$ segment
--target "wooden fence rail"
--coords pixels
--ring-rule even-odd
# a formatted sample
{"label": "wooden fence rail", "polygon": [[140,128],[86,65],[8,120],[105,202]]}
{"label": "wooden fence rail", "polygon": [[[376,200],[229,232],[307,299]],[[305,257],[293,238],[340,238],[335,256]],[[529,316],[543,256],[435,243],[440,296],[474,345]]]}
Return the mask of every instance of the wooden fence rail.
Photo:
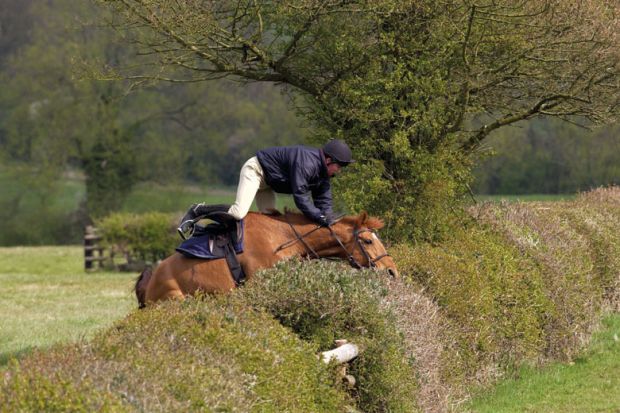
{"label": "wooden fence rail", "polygon": [[86,272],[95,270],[95,263],[98,263],[98,268],[103,268],[105,258],[104,253],[104,248],[99,243],[102,238],[95,227],[89,225],[85,227],[84,236],[84,267]]}

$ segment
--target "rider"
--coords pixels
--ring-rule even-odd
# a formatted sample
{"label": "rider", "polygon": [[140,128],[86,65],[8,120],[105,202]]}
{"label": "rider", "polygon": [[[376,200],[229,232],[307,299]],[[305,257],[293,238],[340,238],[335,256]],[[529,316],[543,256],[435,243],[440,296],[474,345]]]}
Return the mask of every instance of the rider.
{"label": "rider", "polygon": [[[344,167],[353,162],[351,150],[343,140],[333,139],[320,148],[314,148],[303,146],[273,147],[258,151],[256,155],[248,160],[242,167],[235,203],[228,209],[227,213],[237,220],[243,219],[248,212],[255,197],[259,211],[265,213],[275,212],[275,192],[292,194],[296,205],[305,216],[320,225],[329,226],[333,220],[332,198],[329,179],[333,177]],[[201,211],[209,207],[202,203],[192,206],[182,221],[202,215]]]}

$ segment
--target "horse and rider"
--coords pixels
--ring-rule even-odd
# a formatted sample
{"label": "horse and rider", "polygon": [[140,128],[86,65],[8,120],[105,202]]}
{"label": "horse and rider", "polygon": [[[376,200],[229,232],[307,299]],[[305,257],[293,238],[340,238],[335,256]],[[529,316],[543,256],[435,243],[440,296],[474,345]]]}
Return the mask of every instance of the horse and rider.
{"label": "horse and rider", "polygon": [[[270,267],[280,260],[294,256],[314,258],[333,257],[345,259],[356,268],[373,267],[387,270],[393,277],[398,274],[395,264],[375,232],[383,226],[383,222],[364,213],[336,220],[333,211],[330,179],[338,174],[341,169],[354,162],[350,148],[341,140],[334,139],[319,148],[301,146],[273,147],[259,151],[242,166],[235,202],[231,206],[194,204],[183,218],[178,230],[183,239],[192,234],[197,222],[204,216],[222,223],[226,226],[239,228],[241,220],[246,223],[243,238],[245,245],[243,253],[236,255],[231,246],[225,260],[221,259],[206,260],[187,254],[181,249],[161,262],[153,271],[146,269],[136,281],[136,294],[141,307],[147,303],[172,298],[181,298],[197,291],[210,292],[227,292],[239,285],[234,266],[249,280],[257,270]],[[301,214],[278,214],[275,208],[275,192],[292,195]],[[248,212],[255,198],[260,213]],[[234,257],[231,265],[230,254]]]}
{"label": "horse and rider", "polygon": [[[296,206],[307,218],[321,226],[329,226],[334,220],[330,179],[338,174],[341,169],[354,162],[351,150],[345,142],[335,138],[320,148],[300,146],[273,147],[258,151],[256,155],[248,160],[241,169],[236,199],[226,212],[236,220],[242,220],[247,214],[255,198],[259,212],[268,214],[276,212],[276,193],[292,194]],[[214,210],[209,206],[201,203],[192,205],[182,220],[179,233],[187,233],[196,218]]]}

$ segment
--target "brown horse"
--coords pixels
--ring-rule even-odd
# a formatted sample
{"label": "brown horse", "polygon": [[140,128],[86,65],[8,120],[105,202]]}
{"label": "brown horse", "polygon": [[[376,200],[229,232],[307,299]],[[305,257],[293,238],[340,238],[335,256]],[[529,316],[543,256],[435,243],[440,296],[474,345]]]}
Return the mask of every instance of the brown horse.
{"label": "brown horse", "polygon": [[[387,270],[393,277],[398,275],[394,261],[387,253],[385,247],[374,231],[383,227],[383,222],[364,213],[357,217],[349,216],[343,218],[329,227],[319,227],[301,214],[267,215],[251,212],[245,219],[244,252],[237,257],[248,280],[259,270],[273,266],[276,262],[294,256],[314,258],[325,257],[337,257],[346,259],[355,267],[373,267]],[[136,293],[140,306],[166,299],[183,297],[199,291],[210,293],[215,292],[228,292],[235,288],[235,283],[225,259],[206,260],[190,258],[176,252],[161,262],[153,272],[146,270],[141,274],[136,283]]]}

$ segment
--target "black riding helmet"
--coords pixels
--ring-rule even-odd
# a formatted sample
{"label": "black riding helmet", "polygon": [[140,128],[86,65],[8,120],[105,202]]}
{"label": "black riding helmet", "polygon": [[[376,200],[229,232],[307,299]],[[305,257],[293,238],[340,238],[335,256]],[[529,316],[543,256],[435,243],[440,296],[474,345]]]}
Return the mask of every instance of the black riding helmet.
{"label": "black riding helmet", "polygon": [[345,165],[355,162],[352,158],[352,153],[350,149],[347,144],[343,141],[339,139],[333,139],[328,142],[324,145],[322,149],[326,156],[329,156],[331,159],[340,164]]}

